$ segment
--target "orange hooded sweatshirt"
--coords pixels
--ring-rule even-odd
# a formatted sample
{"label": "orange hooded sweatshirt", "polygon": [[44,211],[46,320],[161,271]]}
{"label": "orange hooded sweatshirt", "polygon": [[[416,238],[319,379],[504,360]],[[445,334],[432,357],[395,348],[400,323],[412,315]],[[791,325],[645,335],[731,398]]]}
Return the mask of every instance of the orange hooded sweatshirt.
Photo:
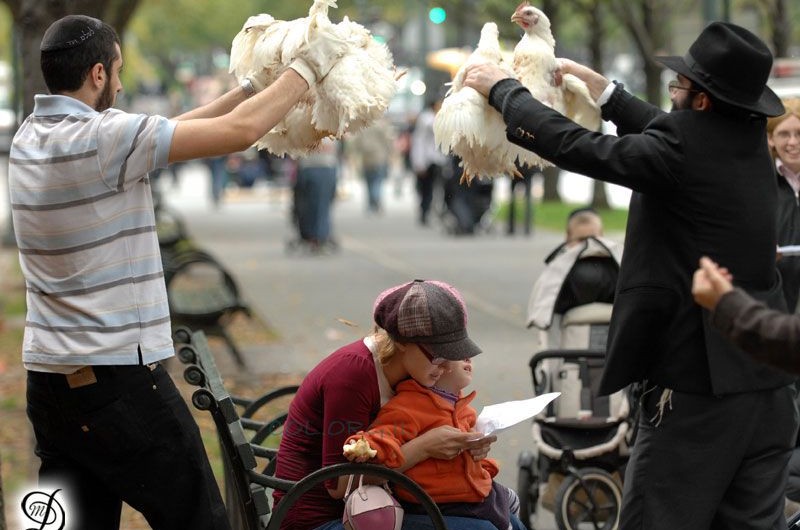
{"label": "orange hooded sweatshirt", "polygon": [[[400,447],[408,441],[433,428],[445,425],[454,427],[464,432],[472,432],[476,423],[477,413],[469,404],[475,398],[475,391],[459,399],[453,404],[412,379],[398,383],[395,394],[382,408],[367,432],[360,432],[348,439],[348,443],[364,437],[377,454],[373,461],[394,468],[401,466],[404,460]],[[476,462],[466,450],[452,460],[426,459],[406,471],[405,474],[420,486],[438,503],[465,502],[481,502],[487,497],[492,486],[492,478],[497,475],[499,469],[495,460],[486,458]],[[397,486],[396,493],[401,500],[418,503],[417,498]]]}

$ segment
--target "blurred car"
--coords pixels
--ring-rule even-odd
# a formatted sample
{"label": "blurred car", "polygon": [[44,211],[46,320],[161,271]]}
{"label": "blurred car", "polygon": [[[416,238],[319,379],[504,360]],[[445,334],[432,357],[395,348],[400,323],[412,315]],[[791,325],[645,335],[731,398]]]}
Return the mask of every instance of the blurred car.
{"label": "blurred car", "polygon": [[771,77],[768,81],[768,84],[777,95],[782,98],[795,98],[800,97],[800,59],[788,58],[777,58],[774,63]]}

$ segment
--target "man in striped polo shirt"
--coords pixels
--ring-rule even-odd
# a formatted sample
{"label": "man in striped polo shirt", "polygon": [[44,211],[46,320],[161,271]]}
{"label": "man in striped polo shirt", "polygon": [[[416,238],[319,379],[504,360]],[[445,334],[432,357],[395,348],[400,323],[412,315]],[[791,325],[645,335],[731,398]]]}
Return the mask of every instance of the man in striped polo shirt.
{"label": "man in striped polo shirt", "polygon": [[255,76],[207,105],[170,120],[163,117],[130,114],[111,109],[122,86],[118,76],[123,64],[118,36],[112,27],[94,18],[72,14],[51,24],[41,42],[41,67],[50,95],[35,95],[35,108],[14,136],[9,159],[9,190],[21,266],[26,282],[28,307],[22,357],[28,372],[28,414],[36,435],[36,454],[41,458],[40,480],[62,488],[74,529],[118,529],[122,501],[142,512],[153,529],[228,529],[227,517],[196,426],[187,407],[159,361],[173,355],[170,322],[148,173],[169,163],[242,151],[268,132],[332,66],[344,45],[323,31],[315,35],[286,72],[268,88]]}

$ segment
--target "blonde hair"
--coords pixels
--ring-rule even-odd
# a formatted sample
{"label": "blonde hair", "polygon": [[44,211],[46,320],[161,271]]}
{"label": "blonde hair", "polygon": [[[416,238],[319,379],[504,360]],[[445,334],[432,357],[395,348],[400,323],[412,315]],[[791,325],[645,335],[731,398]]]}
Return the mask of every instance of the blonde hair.
{"label": "blonde hair", "polygon": [[[783,102],[786,112],[780,116],[767,118],[767,134],[770,138],[777,126],[790,117],[794,116],[800,119],[800,98],[792,98],[788,99],[784,99]],[[778,157],[774,147],[770,147],[770,152],[773,158],[774,159]]]}
{"label": "blonde hair", "polygon": [[374,336],[377,351],[376,354],[378,361],[383,365],[388,364],[400,349],[399,344],[383,329],[376,325],[375,324],[373,331],[373,338]]}

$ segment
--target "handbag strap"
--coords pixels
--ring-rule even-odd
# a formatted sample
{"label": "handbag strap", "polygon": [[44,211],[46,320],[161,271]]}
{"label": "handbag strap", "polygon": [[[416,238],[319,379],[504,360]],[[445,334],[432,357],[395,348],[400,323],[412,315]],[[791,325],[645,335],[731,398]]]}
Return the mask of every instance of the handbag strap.
{"label": "handbag strap", "polygon": [[[357,488],[353,490],[352,487],[353,485],[354,475],[350,474],[348,478],[348,481],[345,493],[342,499],[346,502],[350,495],[352,489],[352,493],[358,492],[362,500],[367,500],[367,495],[363,485],[364,474],[359,475],[359,479]],[[381,486],[391,497],[392,493],[390,486],[389,488],[388,482],[384,482]]]}
{"label": "handbag strap", "polygon": [[[349,496],[350,495],[353,483],[354,475],[349,475],[347,486],[343,499],[346,501]],[[356,490],[352,490],[354,493],[357,489],[363,491],[363,480],[364,474],[359,475],[359,480],[358,485]]]}
{"label": "handbag strap", "polygon": [[351,475],[349,475],[348,481],[345,493],[343,497],[343,500],[347,501],[346,500],[349,496],[351,489],[354,475],[353,477],[352,473]]}

